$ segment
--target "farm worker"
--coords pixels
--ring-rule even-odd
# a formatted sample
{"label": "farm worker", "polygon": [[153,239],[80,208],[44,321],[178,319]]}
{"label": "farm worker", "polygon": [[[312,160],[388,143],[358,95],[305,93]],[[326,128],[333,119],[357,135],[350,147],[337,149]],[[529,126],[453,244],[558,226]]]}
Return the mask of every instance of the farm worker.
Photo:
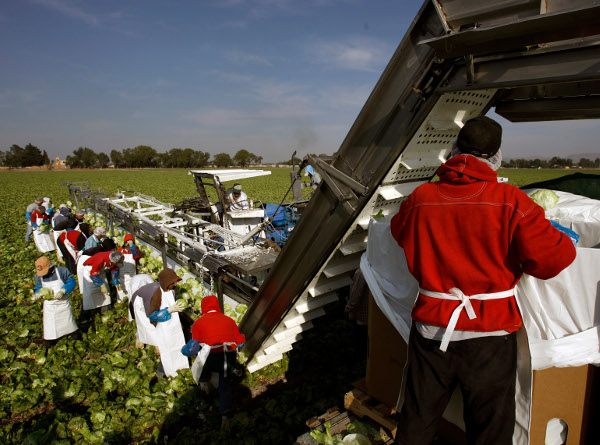
{"label": "farm worker", "polygon": [[545,217],[543,209],[516,187],[498,182],[496,171],[501,163],[501,125],[487,117],[477,117],[466,122],[460,131],[450,159],[437,170],[439,181],[422,184],[408,196],[391,222],[391,233],[404,250],[409,270],[419,283],[419,293],[412,311],[413,322],[409,340],[405,401],[401,410],[396,440],[402,444],[426,444],[432,441],[439,420],[455,387],[459,385],[463,392],[466,432],[471,444],[511,444],[515,420],[515,391],[517,348],[516,332],[522,327],[522,320],[513,290],[524,272],[542,280],[554,277],[575,259],[575,249],[568,236],[555,229]]}
{"label": "farm worker", "polygon": [[[178,312],[182,311],[185,307],[185,303],[181,300],[176,300],[175,292],[177,283],[182,280],[172,269],[166,268],[158,274],[159,287],[155,287],[148,301],[146,285],[138,291],[143,302],[149,302],[149,305],[144,304],[145,313],[150,322],[149,335],[155,342],[161,357],[161,363],[157,371],[158,376],[176,376],[179,369],[189,368],[189,359],[181,354],[181,348],[186,344]],[[140,315],[140,320],[144,317]]]}
{"label": "farm worker", "polygon": [[229,209],[232,211],[237,211],[249,209],[249,205],[248,198],[245,192],[242,191],[242,187],[239,183],[235,183],[232,188],[228,189],[226,193],[230,203]]}
{"label": "farm worker", "polygon": [[309,182],[305,184],[305,187],[311,187],[312,191],[316,190],[321,181],[321,177],[318,172],[315,172],[313,168],[309,163],[308,159],[306,157],[300,166],[300,171],[299,169],[298,174],[299,178],[303,169],[304,171],[304,176],[309,177]]}
{"label": "farm worker", "polygon": [[44,340],[47,347],[51,346],[64,336],[76,332],[78,328],[73,315],[70,301],[68,296],[77,285],[76,280],[66,268],[59,266],[55,266],[48,257],[42,256],[36,260],[35,265],[36,271],[34,295],[36,299],[41,299],[43,295],[39,292],[43,288],[50,289],[53,293],[53,299],[46,299],[43,303],[43,322]]}
{"label": "farm worker", "polygon": [[100,245],[87,249],[84,248],[82,255],[93,256],[97,253],[102,252],[108,252],[116,250],[116,244],[112,238],[105,237],[101,241]]}
{"label": "farm worker", "polygon": [[27,230],[25,238],[26,246],[29,246],[30,242],[30,238],[32,234],[34,228],[31,219],[31,214],[41,206],[43,202],[43,197],[39,197],[35,199],[34,203],[30,204],[26,209],[25,215],[27,222]]}
{"label": "farm worker", "polygon": [[93,236],[87,239],[86,242],[85,246],[85,250],[95,247],[100,246],[103,238],[106,237],[106,230],[104,227],[98,226],[94,229]]}
{"label": "farm worker", "polygon": [[89,320],[91,313],[90,311],[100,308],[101,313],[111,308],[111,298],[108,286],[105,279],[105,269],[109,269],[112,283],[118,283],[119,275],[119,269],[123,263],[123,255],[119,252],[112,251],[100,252],[85,260],[83,255],[79,261],[83,261],[83,267],[81,283],[83,297],[82,320]]}
{"label": "farm worker", "polygon": [[[150,324],[149,315],[145,310],[149,311],[151,298],[161,284],[155,283],[153,278],[148,274],[137,274],[130,279],[129,286],[130,295],[128,315],[129,321],[135,320],[137,329],[136,334],[136,347],[141,348],[146,344],[156,346],[156,342],[152,337],[152,331],[156,329]],[[154,287],[145,287],[150,284],[154,284]]]}
{"label": "farm worker", "polygon": [[76,219],[67,219],[65,231],[61,231],[57,241],[57,245],[62,254],[66,266],[72,274],[77,275],[77,261],[83,248],[84,248],[86,239],[82,232],[74,229],[77,225]]}
{"label": "farm worker", "polygon": [[33,235],[36,246],[39,251],[43,253],[56,250],[53,237],[49,231],[49,219],[46,213],[46,208],[42,205],[31,213],[31,223],[34,230]]}
{"label": "farm worker", "polygon": [[[60,262],[64,262],[62,251],[58,244],[58,240],[61,234],[66,231],[68,220],[69,222],[70,211],[64,204],[60,204],[65,207],[60,207],[58,213],[57,211],[51,221],[52,225],[54,242],[57,248],[56,251],[57,257]],[[71,273],[74,272],[70,269]]]}
{"label": "farm worker", "polygon": [[80,209],[78,210],[77,210],[75,214],[75,218],[79,224],[83,223],[84,222],[84,218],[86,214],[84,210]]}
{"label": "farm worker", "polygon": [[[135,240],[134,235],[127,233],[124,238],[123,246],[119,247],[118,251],[124,254],[125,259],[123,267],[121,268],[122,282],[127,295],[131,296],[129,286],[131,278],[136,274],[136,269],[137,261],[142,257],[142,253],[135,244]],[[121,301],[124,296],[121,290],[119,293],[119,301]]]}
{"label": "farm worker", "polygon": [[204,392],[208,392],[211,373],[217,373],[219,378],[218,388],[219,392],[220,411],[225,421],[232,410],[231,389],[231,376],[236,367],[237,349],[245,343],[245,336],[241,334],[235,321],[222,313],[216,296],[210,295],[202,299],[201,306],[202,315],[191,327],[192,338],[181,351],[185,356],[197,356],[192,366],[192,371],[194,378]]}
{"label": "farm worker", "polygon": [[70,211],[67,207],[63,207],[58,210],[52,219],[52,226],[55,231],[60,231],[65,229],[65,225],[71,215]]}

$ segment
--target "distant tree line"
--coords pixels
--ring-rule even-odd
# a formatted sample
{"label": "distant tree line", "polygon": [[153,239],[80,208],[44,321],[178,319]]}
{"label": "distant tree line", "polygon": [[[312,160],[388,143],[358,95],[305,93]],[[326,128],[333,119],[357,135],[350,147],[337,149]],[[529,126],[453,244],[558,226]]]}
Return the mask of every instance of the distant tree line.
{"label": "distant tree line", "polygon": [[0,151],[0,165],[15,168],[34,166],[42,166],[46,165],[49,166],[51,162],[45,150],[43,152],[37,147],[29,143],[23,148],[15,144],[11,146],[7,152]]}
{"label": "distant tree line", "polygon": [[[567,159],[558,157],[554,157],[549,160],[533,159],[512,159],[508,162],[502,162],[502,168],[559,168],[572,167],[575,165],[572,159]],[[600,168],[600,158],[596,158],[594,161],[586,158],[581,158],[580,161],[576,165],[582,168]]]}
{"label": "distant tree line", "polygon": [[[210,153],[190,148],[173,148],[166,152],[158,152],[150,146],[142,145],[133,148],[127,148],[121,151],[112,149],[110,156],[103,152],[98,153],[87,147],[79,147],[65,158],[65,165],[70,168],[107,168],[111,163],[117,168],[150,168],[154,167],[171,168],[199,168],[211,165],[222,167],[238,166],[243,167],[253,164],[261,164],[263,160],[262,156],[258,156],[244,149],[239,150],[233,157],[226,153],[220,153],[215,155],[212,160]],[[0,150],[0,165],[16,168],[21,167],[51,165],[52,163],[45,151],[41,152],[37,147],[29,144],[24,148],[14,145],[6,153]]]}

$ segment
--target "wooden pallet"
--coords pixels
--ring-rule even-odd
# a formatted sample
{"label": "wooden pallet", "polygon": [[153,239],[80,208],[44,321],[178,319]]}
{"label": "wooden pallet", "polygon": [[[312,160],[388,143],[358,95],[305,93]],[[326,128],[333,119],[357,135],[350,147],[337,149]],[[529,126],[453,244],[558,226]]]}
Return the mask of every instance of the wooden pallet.
{"label": "wooden pallet", "polygon": [[360,388],[355,388],[344,395],[344,408],[351,412],[360,418],[367,417],[371,419],[384,428],[395,438],[397,431],[397,422],[390,416],[395,412],[391,408],[381,403],[373,398]]}

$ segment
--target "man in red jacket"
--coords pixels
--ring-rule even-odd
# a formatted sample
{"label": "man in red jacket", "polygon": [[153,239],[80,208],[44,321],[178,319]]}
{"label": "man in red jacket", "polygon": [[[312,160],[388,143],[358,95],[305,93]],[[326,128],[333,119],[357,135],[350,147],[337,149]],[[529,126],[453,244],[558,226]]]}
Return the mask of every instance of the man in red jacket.
{"label": "man in red jacket", "polygon": [[405,200],[391,222],[392,235],[404,250],[409,270],[419,283],[419,294],[412,311],[413,326],[410,334],[405,399],[400,415],[397,442],[404,444],[430,444],[453,390],[458,384],[462,391],[465,407],[464,413],[468,442],[472,444],[511,444],[515,420],[515,387],[517,354],[516,333],[523,324],[513,290],[523,273],[542,279],[554,277],[575,259],[575,248],[569,238],[556,229],[545,219],[544,210],[516,187],[497,181],[496,169],[501,165],[500,145],[502,129],[498,123],[487,117],[477,117],[467,122],[461,130],[451,157],[438,171],[439,181],[421,185]]}
{"label": "man in red jacket", "polygon": [[[208,384],[212,371],[219,374],[219,388],[220,410],[225,421],[232,408],[230,379],[236,365],[236,349],[245,342],[245,336],[241,334],[235,321],[222,313],[216,296],[211,295],[203,298],[201,304],[202,315],[191,327],[192,339],[182,350],[183,355],[193,356],[198,354],[200,347],[205,348],[210,347],[210,352],[203,367],[199,380],[201,386]],[[200,360],[202,353],[195,359]]]}

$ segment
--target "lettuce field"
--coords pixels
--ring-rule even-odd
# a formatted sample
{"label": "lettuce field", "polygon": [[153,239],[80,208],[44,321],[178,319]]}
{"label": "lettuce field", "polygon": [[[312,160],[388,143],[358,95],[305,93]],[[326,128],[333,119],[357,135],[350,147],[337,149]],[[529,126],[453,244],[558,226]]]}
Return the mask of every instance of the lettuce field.
{"label": "lettuce field", "polygon": [[[352,323],[343,319],[343,304],[317,324],[283,361],[253,374],[243,375],[234,379],[234,416],[222,427],[216,394],[205,395],[195,386],[189,370],[181,371],[178,377],[157,379],[155,375],[159,360],[153,347],[135,348],[135,324],[127,322],[126,304],[116,304],[113,310],[97,315],[78,341],[64,338],[47,351],[43,341],[41,301],[29,304],[34,286],[34,262],[40,255],[34,247],[25,248],[25,209],[38,195],[51,197],[56,207],[69,198],[63,182],[90,181],[91,186],[109,194],[121,190],[137,191],[165,202],[177,203],[196,194],[193,178],[184,170],[166,170],[100,171],[20,171],[0,172],[0,247],[1,255],[0,277],[0,443],[37,444],[170,443],[235,444],[289,444],[306,431],[305,421],[334,406],[343,407],[343,396],[365,373],[365,358],[358,347]],[[271,176],[243,180],[244,191],[255,200],[279,204],[290,184],[290,169],[273,169]],[[565,175],[569,171],[504,171],[499,172],[517,186]],[[81,308],[81,296],[76,288],[70,296],[76,320]],[[57,263],[53,252],[49,257]]]}

